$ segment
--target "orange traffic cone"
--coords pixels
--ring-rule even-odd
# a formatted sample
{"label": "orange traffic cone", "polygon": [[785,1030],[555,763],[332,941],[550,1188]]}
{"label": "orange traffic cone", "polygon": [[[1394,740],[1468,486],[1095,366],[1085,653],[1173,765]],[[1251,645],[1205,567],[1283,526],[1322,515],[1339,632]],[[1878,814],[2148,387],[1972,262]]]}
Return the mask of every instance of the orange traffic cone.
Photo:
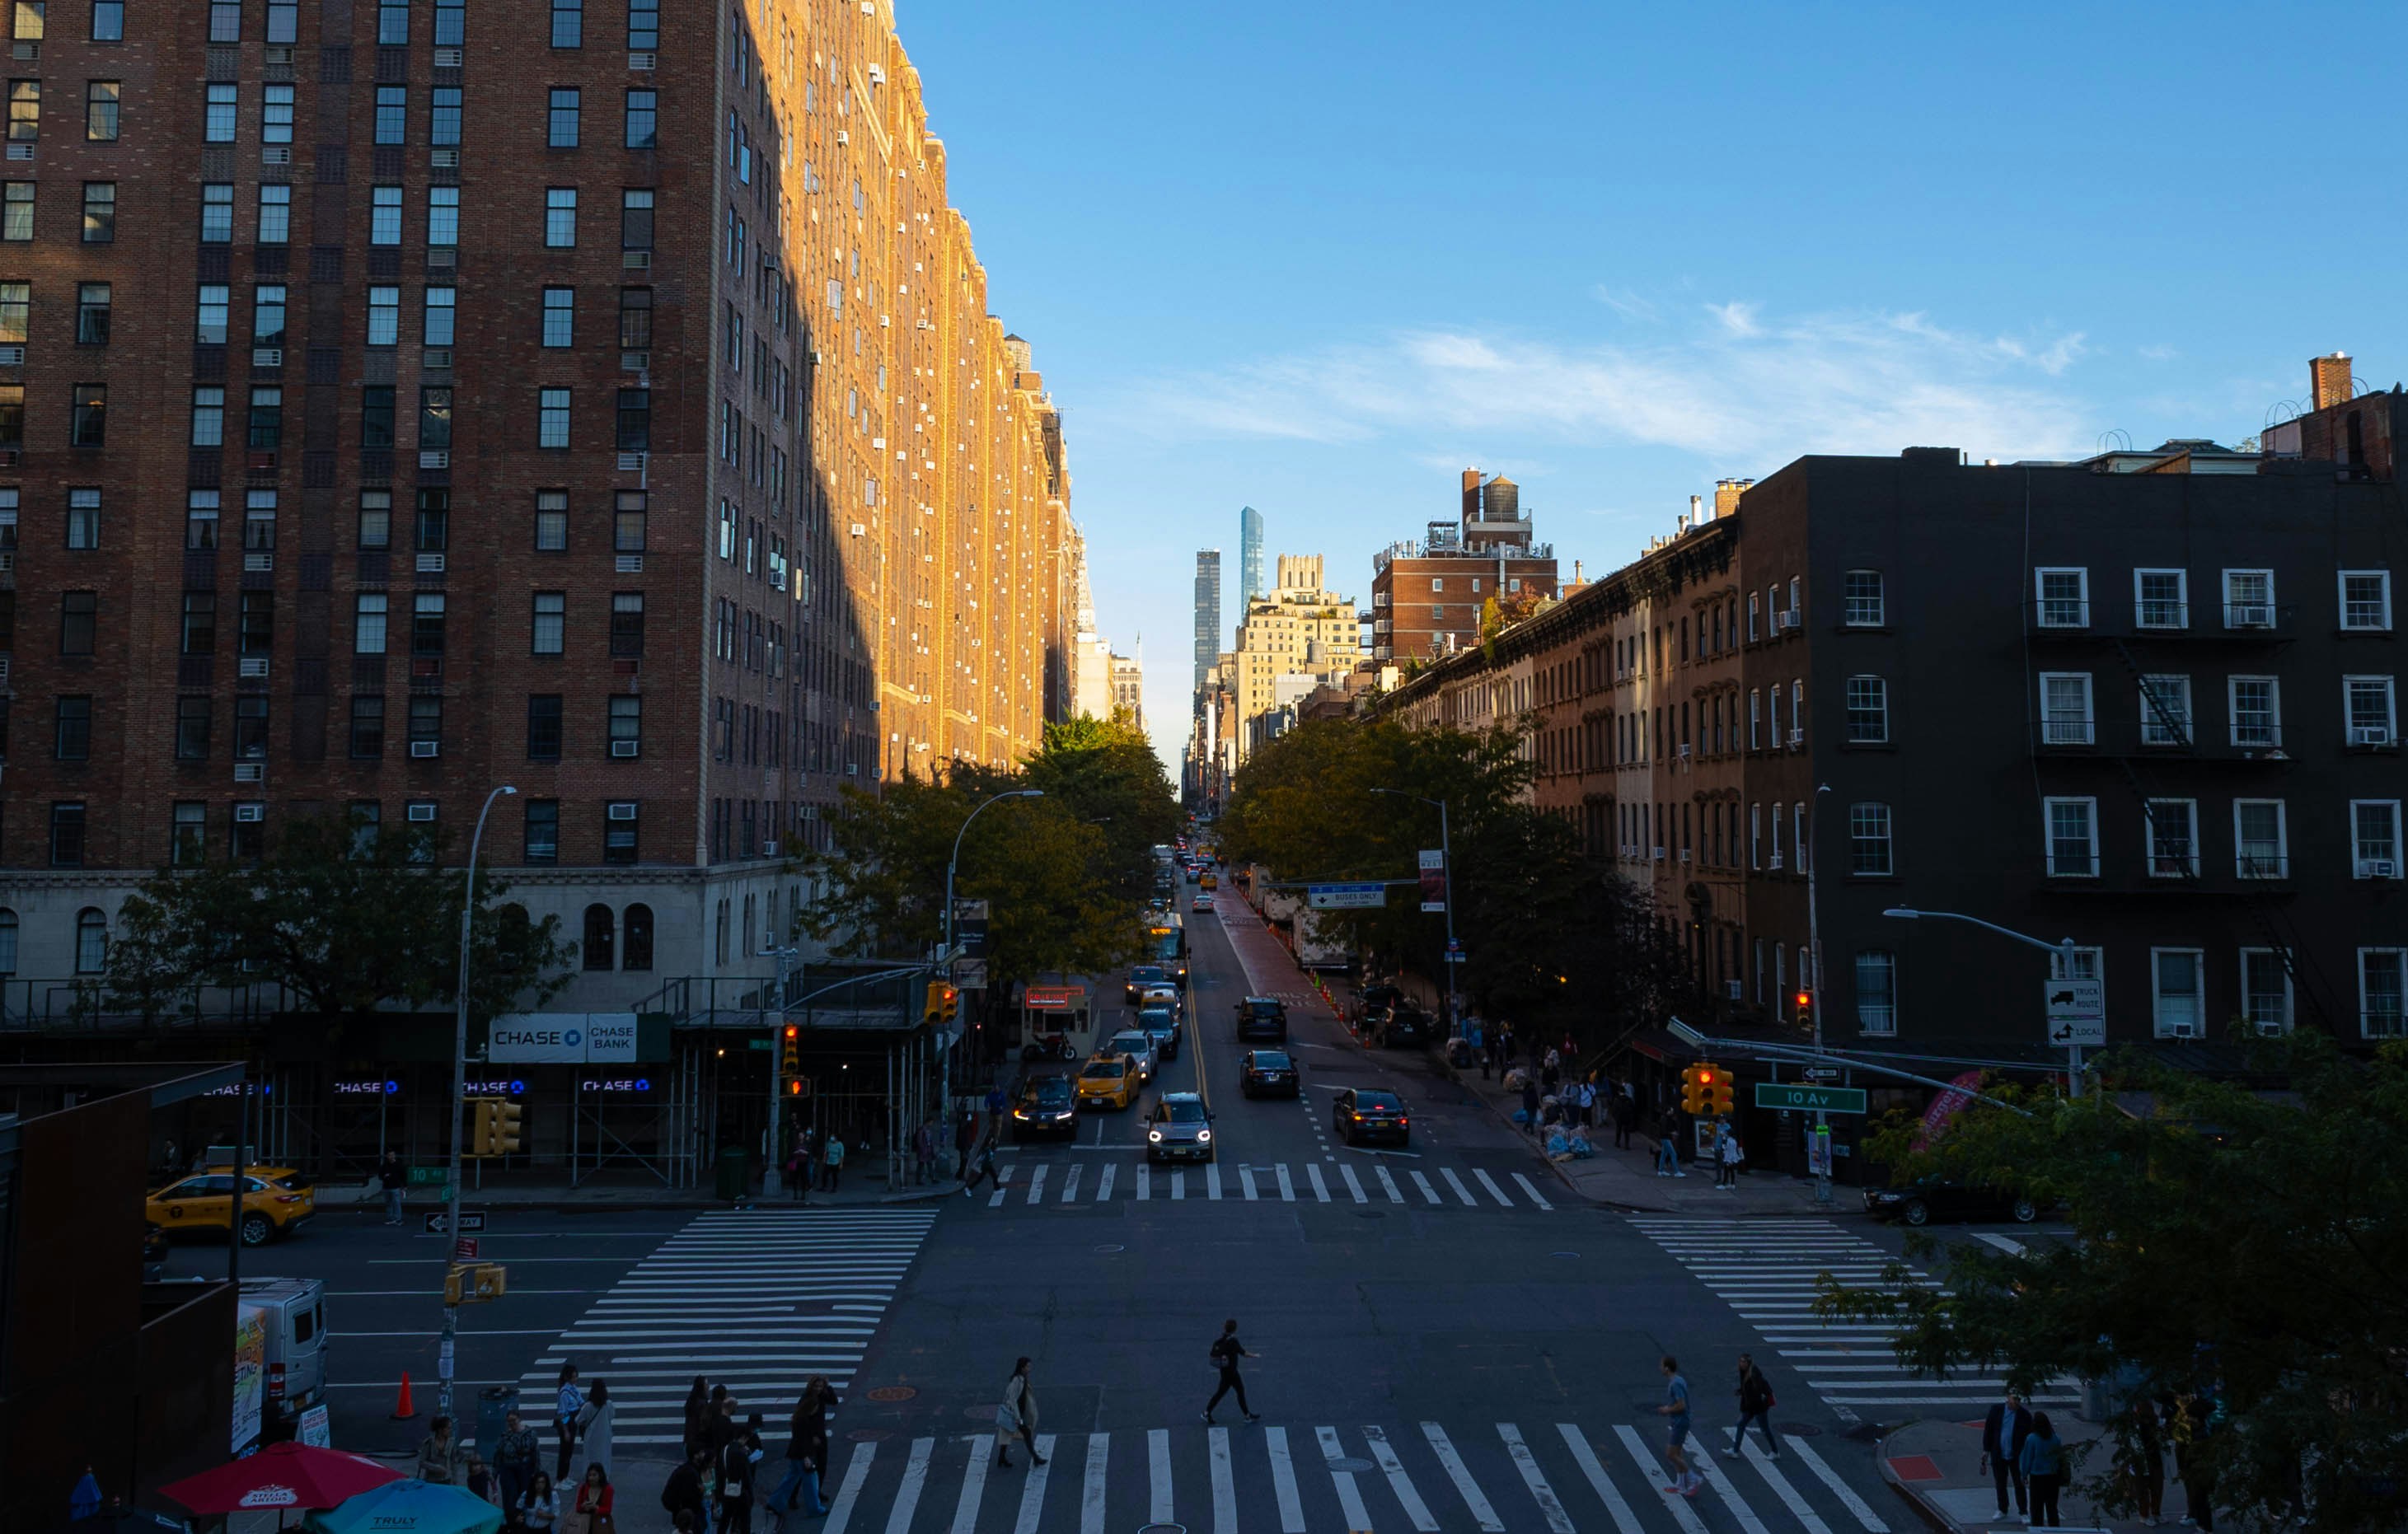
{"label": "orange traffic cone", "polygon": [[401,1376],[398,1399],[395,1409],[392,1415],[392,1420],[408,1420],[415,1416],[410,1379],[406,1370]]}

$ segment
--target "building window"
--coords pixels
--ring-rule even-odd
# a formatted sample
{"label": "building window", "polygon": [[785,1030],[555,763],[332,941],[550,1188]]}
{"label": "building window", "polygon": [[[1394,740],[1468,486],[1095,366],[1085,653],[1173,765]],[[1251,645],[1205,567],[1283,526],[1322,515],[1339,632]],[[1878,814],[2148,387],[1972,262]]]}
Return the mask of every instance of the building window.
{"label": "building window", "polygon": [[256,760],[266,757],[269,724],[269,699],[264,694],[246,694],[236,697],[234,719],[234,753],[236,760]]}
{"label": "building window", "polygon": [[[205,142],[231,144],[236,141],[238,117],[238,87],[231,83],[214,83],[205,86]],[[12,87],[11,121],[11,137],[17,137],[16,105]]]}
{"label": "building window", "polygon": [[2139,683],[2140,739],[2143,746],[2187,746],[2192,742],[2191,685],[2187,675],[2144,675]]}
{"label": "building window", "polygon": [[615,658],[640,658],[644,648],[644,595],[639,592],[615,592],[612,597],[609,640],[609,653]]}
{"label": "building window", "polygon": [[2247,947],[2240,949],[2240,974],[2243,1020],[2262,1033],[2288,1032],[2293,1021],[2291,977],[2282,951],[2273,948]]}
{"label": "building window", "polygon": [[209,755],[213,720],[213,703],[208,696],[185,695],[177,698],[175,754],[178,760],[205,761]]}
{"label": "building window", "polygon": [[448,285],[429,286],[424,291],[422,317],[423,344],[429,348],[447,348],[454,345],[456,311],[456,289]]}
{"label": "building window", "polygon": [[205,862],[207,858],[207,804],[200,802],[179,802],[173,805],[171,828],[171,862],[177,866],[191,866]]}
{"label": "building window", "polygon": [[348,751],[352,760],[371,760],[380,759],[383,750],[385,728],[385,700],[380,694],[353,695],[351,701],[349,741]]}
{"label": "building window", "polygon": [[546,190],[544,247],[557,249],[573,248],[576,243],[577,188],[553,187]]}
{"label": "building window", "polygon": [[574,49],[581,47],[582,0],[552,0],[552,7],[551,46],[557,49]]}
{"label": "building window", "polygon": [[[12,142],[35,142],[38,140],[42,82],[35,79],[14,79],[9,82],[8,139]],[[222,90],[231,94],[235,88],[211,86],[210,101],[214,104],[217,91]]]}
{"label": "building window", "polygon": [[79,974],[97,974],[105,973],[109,937],[106,915],[96,908],[86,907],[79,912],[76,920],[76,972]]}
{"label": "building window", "polygon": [[534,548],[539,552],[558,552],[566,550],[568,541],[568,499],[566,490],[549,490],[536,491],[535,530]]}
{"label": "building window", "polygon": [[2279,679],[2272,676],[2232,676],[2229,682],[2231,744],[2236,746],[2257,748],[2278,747],[2282,745]]}
{"label": "building window", "polygon": [[96,42],[122,42],[122,38],[123,0],[93,0],[91,11],[90,40]]}
{"label": "building window", "polygon": [[82,867],[84,862],[86,821],[86,807],[83,802],[54,802],[50,807],[50,864],[54,867]]}
{"label": "building window", "polygon": [[628,0],[627,25],[627,48],[631,52],[654,52],[659,47],[659,0]]}
{"label": "building window", "polygon": [[408,0],[380,0],[378,15],[378,29],[377,41],[380,46],[397,47],[407,46],[409,40],[409,18]]}
{"label": "building window", "polygon": [[355,598],[354,651],[356,655],[384,655],[387,649],[388,595],[380,592],[360,592]]}
{"label": "building window", "polygon": [[397,286],[371,286],[367,291],[367,315],[366,344],[371,347],[389,348],[398,344],[398,318],[401,291]]}
{"label": "building window", "polygon": [[525,808],[523,861],[528,864],[554,864],[558,859],[559,802],[552,799],[529,799]]}
{"label": "building window", "polygon": [[640,755],[641,696],[614,693],[609,700],[608,716],[608,735],[610,755],[614,758],[629,758]]}
{"label": "building window", "polygon": [[542,311],[541,346],[550,348],[564,348],[573,346],[574,332],[575,293],[573,289],[548,287],[542,291]]}
{"label": "building window", "polygon": [[2191,878],[2200,873],[2196,801],[2188,799],[2149,799],[2144,805],[2147,866],[2151,878]]}
{"label": "building window", "polygon": [[2236,875],[2244,879],[2284,879],[2288,877],[2286,806],[2282,800],[2235,800]]}
{"label": "building window", "polygon": [[622,490],[617,492],[613,527],[613,551],[619,553],[643,553],[647,546],[647,493],[639,490]]}
{"label": "building window", "polygon": [[580,946],[581,967],[587,971],[611,971],[614,967],[615,915],[607,904],[595,903],[587,906],[584,911],[582,939]]}
{"label": "building window", "polygon": [[579,147],[581,108],[580,90],[574,87],[551,89],[549,94],[548,135],[547,147],[556,149]]}
{"label": "building window", "polygon": [[604,864],[632,864],[638,860],[639,837],[639,805],[634,802],[614,802],[605,805]]}
{"label": "building window", "polygon": [[422,385],[418,430],[418,445],[423,450],[449,451],[452,441],[453,413],[453,391],[448,386]]}
{"label": "building window", "polygon": [[2399,879],[2401,872],[2401,806],[2399,800],[2352,801],[2351,811],[2355,877]]}
{"label": "building window", "polygon": [[624,939],[621,947],[621,967],[623,971],[650,971],[652,966],[653,936],[653,915],[648,904],[635,903],[627,906],[623,915]]}
{"label": "building window", "polygon": [[254,288],[254,327],[252,339],[254,347],[281,348],[285,340],[287,315],[287,288],[281,284],[256,284]]}
{"label": "building window", "polygon": [[273,454],[280,447],[281,414],[281,388],[253,387],[251,391],[247,435],[249,450],[255,453]]}
{"label": "building window", "polygon": [[271,145],[288,145],[293,143],[294,88],[292,84],[267,84],[263,86],[262,143]]}
{"label": "building window", "polygon": [[33,240],[35,232],[36,187],[32,181],[7,181],[0,191],[0,240],[21,242]]}
{"label": "building window", "polygon": [[[423,745],[432,745],[439,748],[442,732],[443,699],[437,694],[413,694],[408,703],[408,738],[413,747]],[[412,757],[420,755],[414,748]]]}
{"label": "building window", "polygon": [[64,695],[54,699],[54,760],[64,762],[82,762],[90,760],[93,713],[93,701],[90,695]]}
{"label": "building window", "polygon": [[[259,189],[257,210],[257,243],[264,246],[281,246],[289,243],[292,187],[288,184],[263,184]],[[222,208],[226,239],[230,239],[232,218],[231,187]],[[205,206],[205,240],[208,211]]]}
{"label": "building window", "polygon": [[214,447],[222,446],[223,438],[224,391],[222,387],[195,387],[194,393],[191,440],[194,447]]}
{"label": "building window", "polygon": [[627,189],[623,192],[622,249],[627,250],[651,250],[653,246],[654,191],[648,189]]}
{"label": "building window", "polygon": [[[1749,812],[1749,867],[1753,870],[1762,870],[1762,805],[1760,802],[1750,804]],[[1642,831],[1644,812],[1642,808]]]}
{"label": "building window", "polygon": [[2076,567],[2041,567],[2035,571],[2037,623],[2042,628],[2080,628],[2088,626],[2087,569]]}
{"label": "building window", "polygon": [[396,146],[406,143],[408,91],[404,85],[382,85],[376,88],[373,127],[373,144],[380,146]]}
{"label": "building window", "polygon": [[1748,749],[1752,751],[1761,748],[1761,689],[1751,689],[1749,695],[1748,722]]}
{"label": "building window", "polygon": [[80,346],[108,346],[111,332],[112,284],[105,282],[86,282],[78,284],[77,344]]}
{"label": "building window", "polygon": [[2398,744],[2394,706],[2394,679],[2387,675],[2359,675],[2344,677],[2348,745],[2359,746],[2386,746]]}
{"label": "building window", "polygon": [[650,390],[641,388],[622,388],[617,392],[615,422],[617,449],[622,452],[648,452],[651,417]]}
{"label": "building window", "polygon": [[394,387],[390,385],[368,385],[363,387],[361,412],[361,447],[368,449],[390,449],[395,445],[395,414]]}
{"label": "building window", "polygon": [[413,593],[411,653],[416,658],[438,659],[444,654],[446,642],[446,598],[444,593],[421,591]]}
{"label": "building window", "polygon": [[196,297],[194,341],[197,346],[223,346],[227,340],[230,310],[230,287],[221,284],[205,284],[198,288]]}
{"label": "building window", "polygon": [[93,142],[116,142],[120,135],[121,82],[112,80],[93,80],[87,83],[86,102],[87,117],[87,140]]}
{"label": "building window", "polygon": [[1853,570],[1845,573],[1843,590],[1843,622],[1849,627],[1878,627],[1885,624],[1885,598],[1882,573],[1876,570]]}
{"label": "building window", "polygon": [[1857,1024],[1860,1033],[1890,1035],[1897,1031],[1896,955],[1889,950],[1866,950],[1856,953],[1855,960],[1856,1013]]}
{"label": "building window", "polygon": [[2201,1036],[2204,1007],[2202,989],[2203,952],[2193,948],[2152,948],[2151,955],[2155,1035],[2160,1038],[2196,1038]]}
{"label": "building window", "polygon": [[620,289],[619,344],[623,350],[647,351],[651,348],[652,337],[652,291],[650,288],[636,287]]}
{"label": "building window", "polygon": [[79,488],[69,490],[65,526],[65,546],[69,550],[91,551],[99,549],[101,537],[101,490],[96,488]]}
{"label": "building window", "polygon": [[182,595],[179,653],[186,655],[208,655],[214,651],[216,612],[214,590],[187,590]]}
{"label": "building window", "polygon": [[564,653],[566,593],[557,591],[538,591],[533,594],[531,653],[538,655],[558,655]]}
{"label": "building window", "polygon": [[[456,186],[437,185],[428,188],[428,224],[427,244],[432,248],[457,248],[460,208],[460,189]],[[438,102],[437,113],[439,121],[442,91],[436,92]]]}
{"label": "building window", "polygon": [[2094,798],[2049,798],[2042,800],[2046,831],[2047,875],[2054,877],[2095,877],[2099,874],[2097,848],[2097,805]]}
{"label": "building window", "polygon": [[97,593],[91,591],[65,591],[61,595],[61,620],[59,654],[63,657],[92,657],[95,654],[97,605]]}
{"label": "building window", "polygon": [[[1862,876],[1887,876],[1893,874],[1890,805],[1881,803],[1859,803],[1850,805],[1851,874]],[[1799,845],[1801,866],[1803,861],[1803,843]]]}
{"label": "building window", "polygon": [[655,91],[629,89],[625,97],[624,148],[647,149],[655,148],[657,143],[657,94]]}
{"label": "building window", "polygon": [[2092,707],[2092,679],[2089,674],[2042,674],[2040,677],[2043,745],[2056,746],[2091,745],[2096,741]]}
{"label": "building window", "polygon": [[570,390],[547,388],[539,391],[538,416],[538,447],[542,448],[566,449],[569,445]]}
{"label": "building window", "polygon": [[2403,999],[2408,990],[2408,948],[2358,948],[2358,973],[2362,1034],[2368,1038],[2399,1038],[2408,1030],[2408,1016],[2403,1016]]}
{"label": "building window", "polygon": [[398,247],[402,234],[404,189],[399,186],[374,186],[372,190],[370,236],[371,247]]}
{"label": "building window", "polygon": [[2139,628],[2178,630],[2187,628],[2186,572],[2179,569],[2135,569],[2134,577],[2136,624]]}
{"label": "building window", "polygon": [[358,524],[357,547],[363,552],[389,550],[391,545],[391,491],[380,490],[364,490],[361,493]]}
{"label": "building window", "polygon": [[556,761],[561,760],[563,744],[563,696],[558,694],[529,695],[526,715],[527,760],[537,761]]}
{"label": "building window", "polygon": [[2353,632],[2386,632],[2392,628],[2389,574],[2384,570],[2346,570],[2339,573],[2342,630]]}
{"label": "building window", "polygon": [[2225,570],[2223,574],[2225,599],[2225,621],[2227,629],[2263,629],[2274,626],[2275,618],[2273,573],[2270,570]]}

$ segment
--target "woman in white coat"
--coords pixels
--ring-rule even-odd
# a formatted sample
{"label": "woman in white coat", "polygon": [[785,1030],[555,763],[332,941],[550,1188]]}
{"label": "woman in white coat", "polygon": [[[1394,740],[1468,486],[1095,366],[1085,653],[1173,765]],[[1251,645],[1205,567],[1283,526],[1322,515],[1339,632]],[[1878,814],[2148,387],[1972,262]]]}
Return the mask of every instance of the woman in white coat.
{"label": "woman in white coat", "polygon": [[596,1381],[580,1413],[580,1432],[586,1464],[602,1464],[608,1472],[611,1462],[613,1424],[615,1406],[610,1398],[607,1381]]}
{"label": "woman in white coat", "polygon": [[1028,1375],[1031,1360],[1025,1356],[1019,1357],[1007,1384],[997,1413],[997,1466],[1010,1469],[1009,1448],[1015,1436],[1026,1445],[1031,1462],[1041,1467],[1048,1462],[1038,1452],[1034,1437],[1038,1420],[1038,1407]]}

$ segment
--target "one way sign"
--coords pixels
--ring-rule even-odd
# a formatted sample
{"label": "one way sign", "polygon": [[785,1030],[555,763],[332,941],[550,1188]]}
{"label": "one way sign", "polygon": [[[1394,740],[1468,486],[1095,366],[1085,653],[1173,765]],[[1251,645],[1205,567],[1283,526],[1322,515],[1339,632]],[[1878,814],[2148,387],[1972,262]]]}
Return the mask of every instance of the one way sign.
{"label": "one way sign", "polygon": [[2054,1046],[2104,1047],[2103,981],[2093,979],[2073,980],[2051,980],[2044,986],[2044,1002],[2047,1020],[2047,1042]]}

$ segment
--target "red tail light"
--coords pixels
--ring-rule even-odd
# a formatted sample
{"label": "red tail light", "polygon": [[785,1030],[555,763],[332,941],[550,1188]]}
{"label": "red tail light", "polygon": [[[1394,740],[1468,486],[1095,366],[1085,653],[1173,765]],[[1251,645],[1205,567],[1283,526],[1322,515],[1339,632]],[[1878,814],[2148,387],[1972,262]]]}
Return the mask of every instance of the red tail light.
{"label": "red tail light", "polygon": [[271,1362],[267,1368],[266,1390],[271,1397],[281,1398],[285,1393],[285,1365],[280,1362]]}

